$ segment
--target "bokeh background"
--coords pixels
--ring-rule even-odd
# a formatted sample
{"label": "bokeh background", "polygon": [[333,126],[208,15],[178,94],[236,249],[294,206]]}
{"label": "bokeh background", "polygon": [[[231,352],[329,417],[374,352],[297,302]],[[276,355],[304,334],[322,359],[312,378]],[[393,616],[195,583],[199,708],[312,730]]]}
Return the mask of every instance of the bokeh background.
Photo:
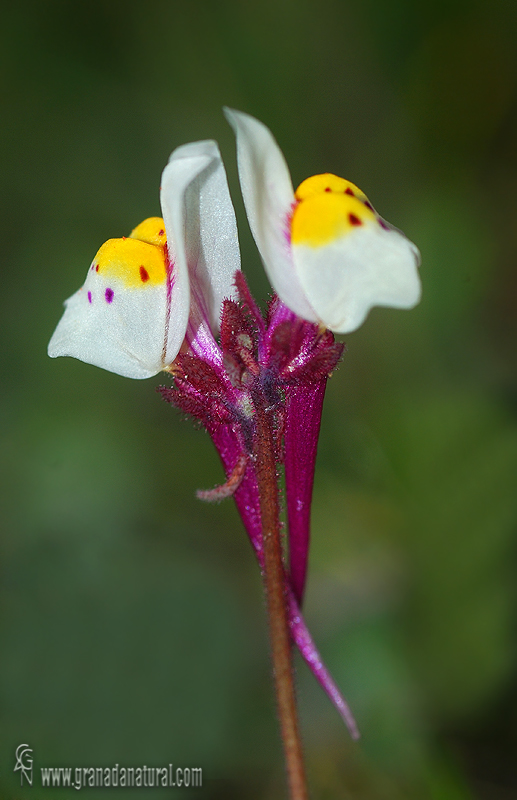
{"label": "bokeh background", "polygon": [[[77,797],[75,790],[21,789],[13,771],[15,747],[27,741],[39,766],[161,765],[202,766],[205,780],[201,791],[133,790],[131,797],[275,800],[285,796],[281,753],[270,680],[264,606],[258,570],[231,500],[213,508],[196,501],[194,491],[220,482],[222,471],[207,435],[164,404],[154,390],[164,380],[131,381],[70,359],[48,360],[45,346],[61,314],[62,301],[79,287],[97,247],[109,237],[125,235],[145,216],[159,214],[158,188],[161,171],[173,147],[196,139],[217,138],[223,152],[239,220],[244,269],[257,296],[265,302],[269,289],[246,222],[237,180],[233,136],[220,113],[223,103],[250,112],[271,126],[287,158],[295,185],[310,174],[330,170],[359,184],[384,216],[406,232],[422,249],[423,300],[413,312],[374,309],[364,327],[347,338],[347,353],[327,392],[313,506],[313,536],[306,616],[320,649],[357,715],[363,738],[352,744],[338,716],[303,664],[296,665],[311,795],[322,800],[509,800],[517,797],[516,557],[517,393],[515,362],[517,279],[517,7],[512,0],[362,0],[186,0],[182,2],[27,0],[4,7],[0,28],[2,349],[0,784],[1,798]],[[112,797],[117,792],[96,790],[83,796]]]}

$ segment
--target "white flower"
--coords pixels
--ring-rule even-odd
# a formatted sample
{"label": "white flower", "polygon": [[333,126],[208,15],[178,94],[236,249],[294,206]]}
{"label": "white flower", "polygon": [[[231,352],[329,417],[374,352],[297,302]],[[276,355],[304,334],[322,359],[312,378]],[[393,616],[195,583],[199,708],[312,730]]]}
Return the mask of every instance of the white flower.
{"label": "white flower", "polygon": [[304,181],[294,194],[288,168],[282,153],[268,128],[256,119],[241,112],[225,109],[225,113],[237,136],[238,163],[241,186],[250,226],[271,283],[282,301],[294,312],[310,322],[317,322],[336,332],[347,333],[359,327],[373,306],[411,308],[419,301],[421,289],[418,273],[419,253],[416,247],[399,231],[380,218],[364,194],[353,184],[332,174],[317,175]]}
{"label": "white flower", "polygon": [[235,217],[220,153],[215,142],[205,141],[179,147],[172,154],[162,176],[161,199],[163,218],[150,218],[139,225],[127,238],[111,239],[100,248],[90,267],[83,287],[65,302],[66,309],[49,343],[48,353],[51,357],[71,356],[129,378],[145,378],[153,376],[170,365],[180,350],[189,324],[208,323],[216,332],[223,298],[232,296],[235,272],[241,267]]}

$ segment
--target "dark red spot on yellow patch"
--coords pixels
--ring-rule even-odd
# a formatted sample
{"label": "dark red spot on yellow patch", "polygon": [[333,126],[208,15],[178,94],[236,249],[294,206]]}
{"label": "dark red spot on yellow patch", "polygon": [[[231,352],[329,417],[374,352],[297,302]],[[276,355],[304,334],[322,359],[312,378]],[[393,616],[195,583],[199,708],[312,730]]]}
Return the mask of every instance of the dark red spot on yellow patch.
{"label": "dark red spot on yellow patch", "polygon": [[160,229],[158,233],[159,236],[163,236],[165,233],[164,229]]}
{"label": "dark red spot on yellow patch", "polygon": [[143,265],[142,264],[139,268],[141,280],[145,283],[149,280],[149,274]]}
{"label": "dark red spot on yellow patch", "polygon": [[353,190],[349,187],[347,187],[344,191],[344,193],[355,197]]}
{"label": "dark red spot on yellow patch", "polygon": [[359,226],[363,224],[361,220],[354,214],[353,213],[349,213],[348,217],[349,221],[352,226]]}
{"label": "dark red spot on yellow patch", "polygon": [[326,192],[330,192],[332,191],[330,187],[326,187],[324,191]]}

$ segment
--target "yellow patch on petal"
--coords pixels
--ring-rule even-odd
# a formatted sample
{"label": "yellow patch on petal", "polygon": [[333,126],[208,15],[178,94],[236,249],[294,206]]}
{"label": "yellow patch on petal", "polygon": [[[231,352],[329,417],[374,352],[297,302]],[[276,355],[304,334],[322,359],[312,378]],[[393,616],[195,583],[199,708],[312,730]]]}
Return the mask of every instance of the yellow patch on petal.
{"label": "yellow patch on petal", "polygon": [[352,232],[367,223],[376,222],[376,214],[356,197],[343,193],[331,192],[313,194],[302,200],[295,208],[291,222],[291,240],[293,244],[301,244],[317,247],[327,244]]}
{"label": "yellow patch on petal", "polygon": [[166,245],[166,235],[164,222],[162,218],[152,217],[145,220],[141,223],[131,232],[130,237],[153,245],[162,246],[162,247]]}
{"label": "yellow patch on petal", "polygon": [[141,288],[145,286],[162,284],[166,279],[166,259],[165,248],[134,238],[123,238],[119,239],[110,239],[102,245],[94,259],[91,269],[109,279],[116,279],[122,282],[125,288]]}
{"label": "yellow patch on petal", "polygon": [[376,216],[365,194],[351,182],[330,173],[313,176],[302,182],[296,191],[295,196],[298,202],[293,213],[291,224],[291,241],[295,244],[304,244],[316,247],[327,244],[337,238],[341,237],[368,222],[376,220]]}
{"label": "yellow patch on petal", "polygon": [[364,202],[367,201],[366,195],[353,183],[330,173],[323,173],[325,174],[316,175],[308,178],[301,183],[295,193],[296,200],[304,200],[313,195],[325,192],[345,193],[355,197]]}

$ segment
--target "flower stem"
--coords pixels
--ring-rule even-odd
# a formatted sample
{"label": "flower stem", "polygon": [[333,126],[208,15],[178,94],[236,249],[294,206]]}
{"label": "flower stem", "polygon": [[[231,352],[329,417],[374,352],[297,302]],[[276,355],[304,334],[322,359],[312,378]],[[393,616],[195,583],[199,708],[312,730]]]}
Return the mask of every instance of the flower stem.
{"label": "flower stem", "polygon": [[308,796],[299,729],[293,675],[290,634],[288,627],[280,529],[278,484],[276,466],[273,420],[263,395],[257,391],[254,398],[256,429],[255,446],[256,470],[260,500],[264,562],[263,576],[267,599],[275,689],[283,743],[290,796],[291,800],[307,800]]}

